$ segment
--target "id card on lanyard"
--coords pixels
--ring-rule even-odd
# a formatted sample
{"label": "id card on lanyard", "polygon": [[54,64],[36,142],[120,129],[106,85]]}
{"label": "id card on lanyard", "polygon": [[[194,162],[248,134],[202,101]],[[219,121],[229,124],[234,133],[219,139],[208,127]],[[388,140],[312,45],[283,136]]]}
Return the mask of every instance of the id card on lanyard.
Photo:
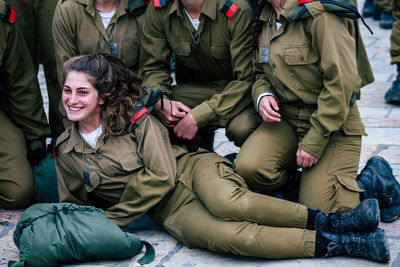
{"label": "id card on lanyard", "polygon": [[116,43],[109,43],[110,53],[110,54],[114,56],[118,56],[118,44]]}

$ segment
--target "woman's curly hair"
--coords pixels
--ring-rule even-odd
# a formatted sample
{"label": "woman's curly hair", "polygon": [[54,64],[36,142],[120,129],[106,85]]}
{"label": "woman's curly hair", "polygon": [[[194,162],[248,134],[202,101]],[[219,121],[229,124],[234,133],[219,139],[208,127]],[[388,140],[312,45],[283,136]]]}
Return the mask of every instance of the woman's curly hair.
{"label": "woman's curly hair", "polygon": [[89,77],[89,81],[98,92],[99,97],[103,99],[104,104],[100,105],[100,112],[102,120],[104,124],[104,136],[119,135],[127,126],[128,120],[136,111],[136,106],[143,94],[147,93],[141,85],[141,80],[117,57],[107,54],[99,53],[94,55],[87,55],[74,57],[70,59],[64,64],[63,73],[63,79],[65,80],[67,74],[72,71],[85,73]]}
{"label": "woman's curly hair", "polygon": [[264,22],[260,20],[260,16],[264,8],[267,1],[268,0],[258,0],[258,4],[256,8],[254,13],[254,17],[251,28],[250,33],[252,40],[252,44],[253,50],[257,50],[258,44],[258,39],[263,27]]}

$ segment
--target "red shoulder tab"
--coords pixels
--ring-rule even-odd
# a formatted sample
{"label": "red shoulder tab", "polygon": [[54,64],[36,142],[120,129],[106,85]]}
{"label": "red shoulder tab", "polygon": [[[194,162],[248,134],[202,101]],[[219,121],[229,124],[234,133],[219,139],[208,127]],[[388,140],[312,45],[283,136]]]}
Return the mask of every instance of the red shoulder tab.
{"label": "red shoulder tab", "polygon": [[166,0],[154,0],[154,7],[157,8],[161,7],[166,6]]}
{"label": "red shoulder tab", "polygon": [[0,19],[6,20],[10,23],[12,24],[15,22],[16,14],[15,10],[7,4],[3,2],[0,2]]}
{"label": "red shoulder tab", "polygon": [[13,24],[15,21],[16,13],[14,9],[10,7],[10,14],[8,19],[11,24]]}
{"label": "red shoulder tab", "polygon": [[146,107],[143,107],[140,111],[134,114],[134,115],[128,120],[133,124],[141,117],[148,112],[148,111]]}
{"label": "red shoulder tab", "polygon": [[315,1],[317,0],[298,0],[298,3],[299,5],[302,4]]}
{"label": "red shoulder tab", "polygon": [[235,13],[238,8],[238,6],[232,2],[230,1],[232,0],[227,0],[224,5],[221,9],[221,10],[229,19]]}

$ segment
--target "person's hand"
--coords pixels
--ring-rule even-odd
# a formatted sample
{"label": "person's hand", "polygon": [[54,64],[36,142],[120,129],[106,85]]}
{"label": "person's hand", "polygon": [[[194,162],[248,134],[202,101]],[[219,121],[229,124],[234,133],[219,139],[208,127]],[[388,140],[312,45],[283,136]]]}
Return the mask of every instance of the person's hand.
{"label": "person's hand", "polygon": [[[191,111],[192,110],[181,102],[162,98],[161,100],[156,103],[155,107],[155,111],[159,118],[163,123],[165,125],[169,127],[174,127],[185,115]],[[163,101],[163,109],[161,109],[161,101]]]}
{"label": "person's hand", "polygon": [[40,163],[46,156],[47,155],[46,150],[44,147],[39,147],[27,153],[27,159],[31,166],[38,166]]}
{"label": "person's hand", "polygon": [[297,165],[302,167],[305,168],[310,167],[318,163],[318,158],[314,156],[311,155],[305,151],[300,148],[299,147],[296,154],[297,164]]}
{"label": "person's hand", "polygon": [[187,113],[185,117],[180,120],[176,126],[175,125],[174,131],[178,137],[189,140],[193,139],[197,132],[199,128],[196,120],[190,112],[188,113]]}
{"label": "person's hand", "polygon": [[267,122],[280,122],[281,120],[281,115],[276,111],[279,111],[279,107],[275,99],[275,97],[269,95],[267,96],[262,97],[259,103],[259,113],[264,121]]}

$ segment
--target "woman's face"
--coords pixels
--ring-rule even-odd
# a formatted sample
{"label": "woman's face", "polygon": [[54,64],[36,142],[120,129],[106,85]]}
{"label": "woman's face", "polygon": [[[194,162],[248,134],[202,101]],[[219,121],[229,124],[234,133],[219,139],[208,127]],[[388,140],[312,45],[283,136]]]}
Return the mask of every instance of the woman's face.
{"label": "woman's face", "polygon": [[80,72],[70,71],[66,76],[62,93],[62,100],[63,106],[66,111],[69,120],[79,122],[80,126],[88,126],[92,125],[96,129],[100,123],[100,105],[104,103],[103,99],[99,98],[97,91],[90,82],[88,75]]}

